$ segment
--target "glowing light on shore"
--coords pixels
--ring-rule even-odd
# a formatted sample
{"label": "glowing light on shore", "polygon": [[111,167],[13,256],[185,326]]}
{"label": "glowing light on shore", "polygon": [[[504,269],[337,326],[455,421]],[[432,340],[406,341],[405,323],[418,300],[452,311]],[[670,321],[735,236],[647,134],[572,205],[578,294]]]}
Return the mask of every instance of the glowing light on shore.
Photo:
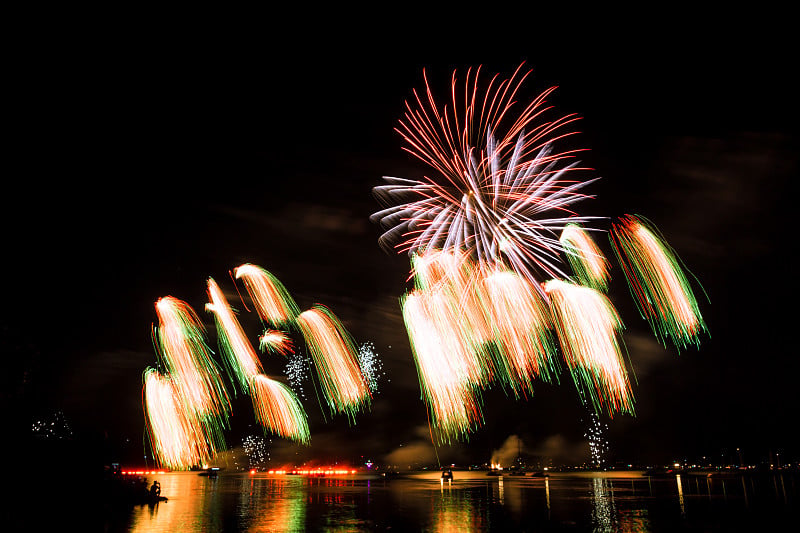
{"label": "glowing light on shore", "polygon": [[265,321],[275,327],[283,327],[295,319],[299,313],[299,308],[289,293],[280,281],[268,271],[256,265],[250,264],[244,264],[234,269],[235,278],[242,280],[251,298],[260,317]]}
{"label": "glowing light on shore", "polygon": [[624,272],[634,299],[641,314],[648,322],[656,335],[663,344],[668,337],[680,349],[690,344],[699,345],[699,335],[707,330],[687,278],[682,269],[678,257],[664,239],[659,236],[657,230],[639,217],[628,215],[619,219],[619,223],[612,226],[611,242]]}
{"label": "glowing light on shore", "polygon": [[565,226],[559,240],[564,250],[567,259],[579,283],[592,288],[605,292],[608,286],[609,270],[609,263],[589,234],[581,225],[570,223]]}
{"label": "glowing light on shore", "polygon": [[257,420],[265,430],[276,435],[305,444],[311,440],[305,411],[291,389],[279,382],[271,379],[264,375],[257,375],[252,380],[250,388],[255,415]]}
{"label": "glowing light on shore", "polygon": [[218,285],[212,278],[208,278],[207,291],[211,303],[206,304],[206,309],[213,313],[216,320],[218,339],[222,351],[226,358],[227,368],[232,372],[234,381],[244,393],[248,393],[251,380],[256,376],[263,373],[262,365],[255,350],[247,338],[231,307]]}
{"label": "glowing light on shore", "polygon": [[296,322],[302,332],[312,358],[324,396],[332,413],[345,413],[352,419],[356,412],[369,407],[371,400],[369,388],[358,364],[357,353],[353,340],[340,322],[332,312],[324,306],[317,305],[297,316]]}
{"label": "glowing light on shore", "polygon": [[308,475],[313,476],[336,475],[349,475],[356,474],[358,470],[352,469],[346,469],[331,467],[320,467],[316,468],[306,468],[287,470],[289,469],[271,469],[267,471],[267,474],[274,475],[285,475],[289,474],[294,475]]}
{"label": "glowing light on shore", "polygon": [[604,408],[611,417],[617,412],[634,413],[634,399],[622,356],[621,321],[610,300],[599,291],[560,280],[550,280],[543,286],[550,299],[557,333],[563,354],[576,386],[583,397],[587,396],[596,412]]}

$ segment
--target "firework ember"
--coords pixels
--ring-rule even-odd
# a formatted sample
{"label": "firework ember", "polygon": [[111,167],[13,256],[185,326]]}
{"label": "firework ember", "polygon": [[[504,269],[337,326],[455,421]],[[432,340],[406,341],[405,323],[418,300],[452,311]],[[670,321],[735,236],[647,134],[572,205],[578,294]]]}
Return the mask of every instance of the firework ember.
{"label": "firework ember", "polygon": [[549,298],[555,319],[556,329],[563,354],[581,396],[588,396],[595,410],[605,409],[611,417],[616,412],[633,413],[633,395],[623,360],[620,333],[622,324],[616,311],[609,299],[598,291],[559,280],[550,280],[543,286]]}
{"label": "firework ember", "polygon": [[230,400],[221,379],[218,369],[204,340],[204,327],[199,318],[188,304],[173,297],[168,296],[159,299],[155,305],[159,322],[158,326],[153,332],[155,346],[167,372],[180,396],[182,404],[190,411],[190,415],[202,417],[220,428],[226,423],[230,410]]}
{"label": "firework ember", "polygon": [[570,223],[565,226],[560,238],[566,257],[579,283],[605,292],[608,286],[609,270],[608,262],[586,230],[579,225]]}
{"label": "firework ember", "polygon": [[437,296],[421,291],[412,291],[402,298],[402,309],[418,373],[423,398],[428,406],[432,426],[441,440],[445,442],[464,437],[483,422],[478,388],[471,376],[481,376],[484,370],[472,367],[476,359],[467,349],[455,322],[440,319],[442,304],[435,302]]}
{"label": "firework ember", "polygon": [[203,426],[197,418],[189,415],[172,380],[162,375],[154,369],[148,367],[143,374],[143,407],[152,450],[160,465],[175,470],[184,470],[207,461],[217,453],[213,441],[206,438]]}
{"label": "firework ember", "polygon": [[235,381],[246,395],[251,381],[255,376],[263,373],[262,366],[257,354],[245,334],[226,298],[213,278],[209,278],[207,290],[210,301],[205,308],[215,315],[219,343],[226,358],[228,367],[235,377]]}
{"label": "firework ember", "polygon": [[257,312],[264,321],[276,327],[283,327],[295,319],[299,313],[299,309],[290,294],[279,280],[269,272],[256,265],[250,264],[244,264],[234,269],[235,278],[242,280],[255,306]]}
{"label": "firework ember", "polygon": [[699,335],[706,330],[698,305],[686,276],[681,269],[678,257],[652,226],[648,225],[641,217],[625,216],[612,226],[611,241],[640,312],[649,323],[662,344],[668,336],[678,348],[684,348],[689,344],[699,345]]}
{"label": "firework ember", "polygon": [[296,321],[306,341],[316,369],[324,396],[332,412],[346,412],[351,419],[357,411],[369,407],[371,399],[369,389],[358,365],[356,348],[349,334],[332,312],[323,306],[317,305],[299,315]]}
{"label": "firework ember", "polygon": [[526,279],[511,271],[497,269],[484,277],[484,282],[493,325],[495,330],[495,342],[498,348],[506,357],[497,359],[505,364],[501,375],[517,396],[520,392],[523,396],[533,394],[533,379],[540,376],[549,382],[552,362],[555,352],[555,346],[550,331],[552,325],[549,311],[541,297]]}
{"label": "firework ember", "polygon": [[375,349],[374,343],[366,342],[359,347],[358,356],[358,361],[360,368],[369,388],[370,392],[374,394],[378,393],[378,381],[385,375],[383,371],[383,365]]}
{"label": "firework ember", "polygon": [[282,331],[274,330],[266,330],[259,339],[259,344],[262,349],[267,349],[275,353],[285,356],[293,352],[293,344],[289,335]]}
{"label": "firework ember", "polygon": [[271,379],[264,375],[257,375],[252,379],[250,389],[256,418],[265,430],[282,437],[306,444],[311,440],[305,411],[300,403],[291,390],[280,382]]}

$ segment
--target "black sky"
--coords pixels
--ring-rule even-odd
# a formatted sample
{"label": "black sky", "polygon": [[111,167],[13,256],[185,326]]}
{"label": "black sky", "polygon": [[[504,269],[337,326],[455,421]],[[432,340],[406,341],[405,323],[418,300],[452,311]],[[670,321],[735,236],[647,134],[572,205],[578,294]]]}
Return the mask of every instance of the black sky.
{"label": "black sky", "polygon": [[[799,370],[795,351],[790,219],[796,206],[789,191],[798,169],[795,92],[785,60],[790,52],[779,35],[695,26],[656,31],[597,25],[593,30],[504,41],[493,34],[484,44],[440,44],[417,39],[407,47],[397,46],[397,31],[316,31],[289,38],[271,33],[249,41],[216,37],[214,32],[166,37],[131,31],[44,41],[18,62],[12,166],[7,170],[4,216],[6,304],[3,308],[3,347],[8,379],[4,394],[22,420],[61,408],[80,434],[106,433],[112,440],[142,447],[141,373],[156,361],[150,338],[154,302],[164,294],[182,298],[203,314],[206,278],[213,277],[229,292],[235,290],[228,271],[245,261],[259,264],[277,276],[304,309],[318,301],[332,308],[358,342],[374,341],[388,376],[370,412],[359,415],[353,429],[340,419],[323,422],[316,401],[307,402],[314,442],[308,456],[346,447],[381,458],[403,446],[425,448],[425,411],[397,301],[407,286],[407,259],[382,253],[377,244],[379,232],[367,219],[378,207],[370,192],[383,175],[415,177],[425,170],[407,156],[394,129],[412,89],[421,87],[423,67],[441,98],[446,95],[452,70],[482,64],[484,71],[509,75],[522,60],[534,72],[524,87],[529,98],[552,85],[560,86],[551,100],[560,112],[581,114],[579,144],[591,149],[585,159],[602,178],[586,211],[605,216],[643,214],[660,228],[710,296],[700,305],[712,335],[695,351],[660,347],[636,312],[619,272],[611,293],[627,327],[626,341],[636,376],[637,416],[609,420],[611,448],[624,461],[666,460],[724,453],[741,446],[756,460],[775,450],[798,454],[792,427],[799,415],[794,384]],[[482,462],[512,434],[521,435],[529,452],[569,455],[581,443],[586,422],[568,375],[559,387],[542,384],[529,401],[515,401],[496,390],[485,395],[486,423],[467,444],[438,450],[444,459]],[[255,341],[258,323],[244,313],[243,322]],[[264,360],[269,372],[281,374],[282,364]],[[242,409],[235,423],[244,428],[249,414]]]}

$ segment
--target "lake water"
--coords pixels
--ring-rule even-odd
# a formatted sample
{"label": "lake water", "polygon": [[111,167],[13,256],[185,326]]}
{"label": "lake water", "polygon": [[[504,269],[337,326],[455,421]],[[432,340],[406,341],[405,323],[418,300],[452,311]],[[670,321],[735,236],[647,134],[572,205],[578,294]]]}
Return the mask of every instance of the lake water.
{"label": "lake water", "polygon": [[441,481],[438,472],[415,472],[390,480],[361,474],[325,477],[224,473],[214,480],[194,473],[169,473],[148,477],[159,481],[168,501],[153,505],[137,505],[105,514],[105,531],[166,532],[417,531],[585,531],[608,532],[703,531],[784,531],[790,524],[799,525],[797,477],[788,474],[739,477],[720,479],[692,475],[667,478],[649,478],[638,472],[588,473],[572,474],[554,473],[549,477],[486,476],[485,472],[456,472],[453,482]]}

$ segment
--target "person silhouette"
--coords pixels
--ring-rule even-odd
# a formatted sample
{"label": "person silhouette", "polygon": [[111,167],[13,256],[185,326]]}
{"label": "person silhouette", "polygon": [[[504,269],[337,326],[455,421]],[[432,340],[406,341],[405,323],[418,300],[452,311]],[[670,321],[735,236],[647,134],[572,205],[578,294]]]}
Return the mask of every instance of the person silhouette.
{"label": "person silhouette", "polygon": [[160,496],[161,488],[160,489],[160,484],[158,481],[154,481],[151,487],[150,488],[150,493],[152,497],[156,498]]}

